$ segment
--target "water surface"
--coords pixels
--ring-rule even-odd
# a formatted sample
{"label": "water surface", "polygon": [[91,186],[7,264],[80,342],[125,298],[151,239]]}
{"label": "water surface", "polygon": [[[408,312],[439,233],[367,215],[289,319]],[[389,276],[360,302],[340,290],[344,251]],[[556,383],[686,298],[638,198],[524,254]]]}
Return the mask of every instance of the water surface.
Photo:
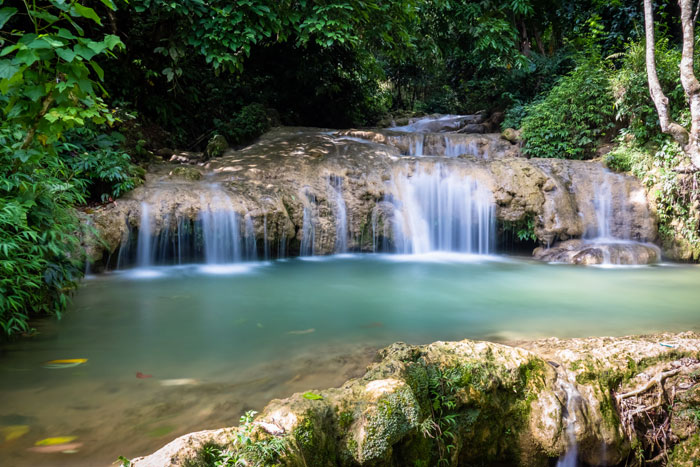
{"label": "water surface", "polygon": [[[553,336],[621,335],[662,331],[700,330],[700,266],[664,266],[616,268],[587,268],[492,257],[432,254],[424,256],[378,255],[324,257],[220,266],[189,266],[135,270],[95,276],[83,282],[71,309],[62,319],[37,322],[38,336],[6,345],[0,355],[0,427],[27,426],[30,431],[14,441],[0,442],[1,466],[107,466],[120,455],[130,457],[146,454],[185,432],[235,424],[242,410],[261,409],[270,398],[285,397],[296,391],[338,385],[349,377],[361,374],[377,348],[399,340],[415,344],[469,338],[502,341]],[[77,436],[82,446],[74,453],[41,454],[27,451],[37,440],[52,436]],[[87,357],[88,362],[75,368],[49,369],[42,365],[48,360]]]}

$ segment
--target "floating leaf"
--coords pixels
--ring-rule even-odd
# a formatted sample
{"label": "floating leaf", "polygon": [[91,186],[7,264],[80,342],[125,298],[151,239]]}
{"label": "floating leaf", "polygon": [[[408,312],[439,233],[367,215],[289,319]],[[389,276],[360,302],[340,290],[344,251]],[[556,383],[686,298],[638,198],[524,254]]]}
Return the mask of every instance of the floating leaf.
{"label": "floating leaf", "polygon": [[35,446],[51,446],[70,443],[76,439],[77,439],[77,436],[63,436],[59,437],[52,437],[48,438],[35,442]]}
{"label": "floating leaf", "polygon": [[303,394],[303,396],[304,398],[310,400],[322,400],[323,398],[324,397],[320,395],[312,392],[307,392]]}
{"label": "floating leaf", "polygon": [[44,364],[44,368],[53,369],[62,369],[75,367],[84,363],[89,359],[81,358],[79,359],[63,359],[53,360],[49,361]]}
{"label": "floating leaf", "polygon": [[11,425],[13,426],[0,427],[0,433],[4,438],[6,442],[14,440],[23,436],[29,432],[29,426],[25,425]]}
{"label": "floating leaf", "polygon": [[28,449],[28,451],[47,454],[53,453],[66,452],[70,453],[77,452],[78,448],[82,447],[82,443],[66,443],[68,444],[63,444],[40,446],[36,446]]}

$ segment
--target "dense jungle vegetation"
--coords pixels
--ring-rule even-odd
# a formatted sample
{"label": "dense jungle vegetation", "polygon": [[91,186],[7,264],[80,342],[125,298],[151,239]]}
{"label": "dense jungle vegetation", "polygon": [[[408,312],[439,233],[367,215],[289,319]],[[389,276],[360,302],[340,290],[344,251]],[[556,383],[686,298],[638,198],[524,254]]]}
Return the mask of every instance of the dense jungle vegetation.
{"label": "dense jungle vegetation", "polygon": [[[646,79],[643,2],[620,0],[131,0],[0,0],[0,323],[6,336],[30,331],[28,320],[36,314],[60,314],[85,267],[80,244],[80,210],[111,201],[138,185],[158,148],[203,149],[214,134],[222,134],[233,147],[247,144],[274,124],[333,127],[367,126],[396,118],[431,113],[504,112],[503,128],[521,129],[522,150],[527,156],[584,159],[602,157],[611,169],[632,172],[650,187],[656,199],[662,236],[696,260],[700,253],[698,171],[677,168],[687,165],[682,148],[660,129]],[[681,26],[677,2],[665,1],[655,3],[656,63],[674,120],[688,126],[691,122],[679,76]]]}

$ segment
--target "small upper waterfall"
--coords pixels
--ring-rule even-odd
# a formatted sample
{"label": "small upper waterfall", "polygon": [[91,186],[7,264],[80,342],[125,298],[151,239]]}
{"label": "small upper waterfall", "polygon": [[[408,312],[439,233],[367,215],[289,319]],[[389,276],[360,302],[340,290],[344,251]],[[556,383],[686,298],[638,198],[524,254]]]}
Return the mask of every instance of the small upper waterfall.
{"label": "small upper waterfall", "polygon": [[595,217],[595,225],[590,225],[586,232],[585,238],[596,241],[631,240],[630,218],[632,210],[629,204],[629,197],[626,191],[626,184],[621,181],[622,176],[606,171],[602,179],[594,188],[594,197],[593,201]]}
{"label": "small upper waterfall", "polygon": [[494,246],[495,228],[495,205],[490,190],[471,177],[461,175],[440,164],[436,164],[430,168],[417,165],[413,176],[402,175],[395,180],[400,202],[398,209],[401,214],[395,219],[397,243],[404,253],[414,253],[418,254],[439,251],[445,251],[478,254],[486,254],[491,252]]}

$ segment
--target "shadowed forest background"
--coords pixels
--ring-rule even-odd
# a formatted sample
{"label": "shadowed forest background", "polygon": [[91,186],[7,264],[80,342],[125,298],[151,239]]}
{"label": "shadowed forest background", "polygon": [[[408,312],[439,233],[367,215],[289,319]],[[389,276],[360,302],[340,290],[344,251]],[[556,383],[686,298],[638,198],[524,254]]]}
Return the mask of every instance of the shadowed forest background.
{"label": "shadowed forest background", "polygon": [[[28,319],[39,314],[60,314],[85,268],[78,235],[80,210],[112,201],[140,184],[146,168],[163,147],[202,151],[214,135],[223,135],[232,147],[243,147],[274,125],[344,128],[386,124],[406,117],[436,113],[484,113],[496,115],[502,129],[519,129],[523,153],[528,156],[580,159],[602,158],[611,170],[634,173],[654,192],[663,243],[691,262],[700,256],[698,172],[673,170],[685,163],[680,147],[661,132],[646,81],[643,2],[542,0],[476,1],[433,0],[347,1],[263,0],[148,0],[52,1],[0,2],[0,295],[0,320],[5,336],[29,331]],[[677,3],[660,1],[655,7],[657,69],[675,121],[689,125],[689,115],[678,73],[681,33]]]}

